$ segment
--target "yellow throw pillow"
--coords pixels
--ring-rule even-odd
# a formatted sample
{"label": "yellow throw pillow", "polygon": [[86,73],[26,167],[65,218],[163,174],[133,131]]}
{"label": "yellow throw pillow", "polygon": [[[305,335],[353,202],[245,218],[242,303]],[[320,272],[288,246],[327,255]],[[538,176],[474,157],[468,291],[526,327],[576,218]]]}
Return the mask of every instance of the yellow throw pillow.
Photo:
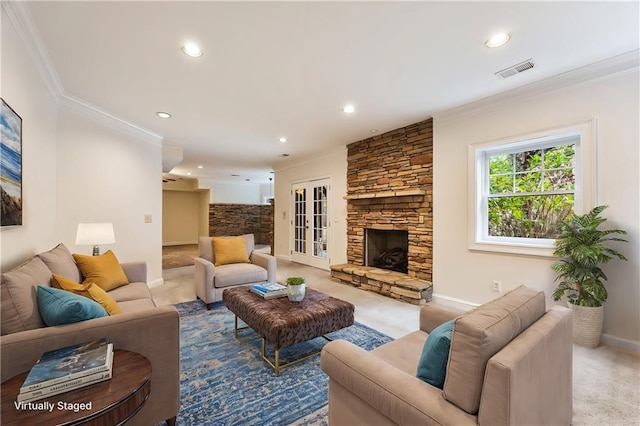
{"label": "yellow throw pillow", "polygon": [[56,288],[66,290],[77,294],[81,294],[88,297],[88,293],[86,294],[82,294],[85,290],[84,285],[80,284],[69,278],[56,274],[52,274],[51,285]]}
{"label": "yellow throw pillow", "polygon": [[85,279],[83,283],[95,283],[105,291],[109,291],[121,286],[129,283],[126,275],[114,253],[110,249],[102,255],[95,256],[72,254]]}
{"label": "yellow throw pillow", "polygon": [[101,304],[110,315],[120,314],[121,310],[114,299],[104,290],[95,283],[90,283],[86,285],[87,291],[92,299],[97,302]]}
{"label": "yellow throw pillow", "polygon": [[244,236],[239,236],[237,237],[212,237],[212,243],[214,252],[215,266],[219,266],[227,264],[238,263],[251,263],[247,255],[246,242]]}
{"label": "yellow throw pillow", "polygon": [[94,283],[81,284],[63,276],[53,274],[51,281],[52,286],[58,288],[86,297],[95,301],[102,305],[109,314],[110,315],[120,314],[121,310],[114,299],[101,288]]}

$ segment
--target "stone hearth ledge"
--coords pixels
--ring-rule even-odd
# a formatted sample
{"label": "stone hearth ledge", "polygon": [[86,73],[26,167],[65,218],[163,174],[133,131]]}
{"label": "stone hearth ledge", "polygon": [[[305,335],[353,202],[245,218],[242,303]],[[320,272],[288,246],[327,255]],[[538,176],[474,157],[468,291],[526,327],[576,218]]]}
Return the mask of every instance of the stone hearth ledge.
{"label": "stone hearth ledge", "polygon": [[412,277],[406,274],[373,267],[356,265],[345,263],[345,264],[330,265],[331,276],[347,284],[413,304],[422,305],[432,300],[433,284],[428,281]]}

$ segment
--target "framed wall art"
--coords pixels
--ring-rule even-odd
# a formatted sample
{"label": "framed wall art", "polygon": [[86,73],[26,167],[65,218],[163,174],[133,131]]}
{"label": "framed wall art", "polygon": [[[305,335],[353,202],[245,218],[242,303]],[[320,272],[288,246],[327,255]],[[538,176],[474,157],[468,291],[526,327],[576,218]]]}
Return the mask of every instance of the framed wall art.
{"label": "framed wall art", "polygon": [[0,221],[2,227],[22,226],[22,118],[0,97],[0,180],[1,206]]}

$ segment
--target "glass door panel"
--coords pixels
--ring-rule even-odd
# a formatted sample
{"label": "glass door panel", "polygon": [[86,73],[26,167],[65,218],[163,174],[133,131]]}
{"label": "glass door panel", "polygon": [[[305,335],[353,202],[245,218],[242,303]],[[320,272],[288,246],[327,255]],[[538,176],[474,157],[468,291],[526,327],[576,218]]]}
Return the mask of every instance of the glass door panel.
{"label": "glass door panel", "polygon": [[328,257],[327,250],[328,221],[327,214],[327,195],[328,187],[325,185],[313,187],[313,256],[318,257],[323,259]]}
{"label": "glass door panel", "polygon": [[329,216],[329,205],[330,179],[323,179],[292,185],[292,215],[291,228],[292,241],[291,260],[324,269],[329,269],[329,229],[330,225]]}
{"label": "glass door panel", "polygon": [[294,199],[294,252],[298,254],[307,254],[307,223],[306,210],[307,212],[306,188],[302,187],[298,187],[293,189]]}

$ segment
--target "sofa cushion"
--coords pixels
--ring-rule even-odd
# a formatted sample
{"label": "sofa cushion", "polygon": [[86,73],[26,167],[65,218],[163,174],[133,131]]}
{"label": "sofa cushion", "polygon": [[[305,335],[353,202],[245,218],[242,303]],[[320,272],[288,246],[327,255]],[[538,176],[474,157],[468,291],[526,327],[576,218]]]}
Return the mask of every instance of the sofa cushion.
{"label": "sofa cushion", "polygon": [[62,289],[91,299],[97,302],[107,311],[109,315],[113,315],[121,313],[121,311],[116,302],[108,293],[94,283],[89,283],[81,284],[60,275],[53,274],[51,281],[52,287]]}
{"label": "sofa cushion", "polygon": [[424,345],[417,369],[417,377],[426,382],[441,389],[443,387],[446,374],[447,363],[449,356],[450,345],[454,324],[454,320],[449,320],[434,329],[429,335]]}
{"label": "sofa cushion", "polygon": [[140,299],[136,300],[131,300],[118,303],[123,313],[137,312],[148,309],[152,309],[156,307],[154,303],[151,299]]}
{"label": "sofa cushion", "polygon": [[213,249],[215,261],[215,266],[239,263],[250,263],[249,256],[247,255],[245,239],[241,236],[237,237],[216,237],[212,238]]}
{"label": "sofa cushion", "polygon": [[51,250],[37,255],[47,266],[52,273],[68,278],[78,283],[82,281],[82,275],[70,252],[65,245],[61,243]]}
{"label": "sofa cushion", "polygon": [[134,282],[127,285],[119,287],[107,293],[114,298],[119,305],[121,302],[135,300],[152,300],[152,297],[149,288],[147,284],[143,282]]}
{"label": "sofa cushion", "polygon": [[545,312],[545,293],[521,286],[499,298],[462,315],[456,319],[451,341],[451,346],[443,392],[445,399],[472,415],[478,412],[487,361],[513,339],[541,317]]}
{"label": "sofa cushion", "polygon": [[74,323],[90,319],[108,316],[106,310],[98,303],[86,297],[63,290],[50,287],[37,286],[37,301],[41,316],[47,326],[53,326]]}
{"label": "sofa cushion", "polygon": [[242,263],[238,264],[232,264],[216,267],[214,279],[214,287],[219,288],[243,284],[263,282],[267,280],[267,270],[254,264],[246,263]]}
{"label": "sofa cushion", "polygon": [[128,279],[114,253],[109,249],[104,255],[93,256],[77,254],[73,254],[73,257],[85,278],[84,283],[88,283],[92,282],[96,284],[106,291],[109,291],[123,285],[128,284]]}
{"label": "sofa cushion", "polygon": [[39,257],[34,257],[25,263],[1,275],[0,283],[1,287],[1,331],[2,335],[33,329],[44,327],[45,325],[39,313],[36,294],[37,285],[49,286],[51,273],[44,262]]}
{"label": "sofa cushion", "polygon": [[421,330],[417,330],[413,332],[382,345],[372,350],[371,353],[378,358],[379,358],[410,375],[415,375],[422,349],[428,336],[428,334]]}

